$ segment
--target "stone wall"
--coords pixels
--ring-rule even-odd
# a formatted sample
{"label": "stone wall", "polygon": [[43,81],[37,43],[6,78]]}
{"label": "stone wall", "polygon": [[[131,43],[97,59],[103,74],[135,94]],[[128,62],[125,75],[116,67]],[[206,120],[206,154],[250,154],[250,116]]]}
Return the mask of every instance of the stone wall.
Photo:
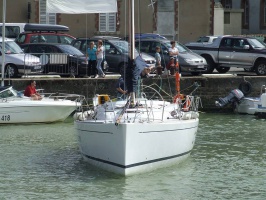
{"label": "stone wall", "polygon": [[[257,96],[260,94],[261,86],[266,84],[266,77],[250,76],[243,77],[233,76],[205,75],[207,76],[191,77],[181,77],[181,93],[188,94],[194,90],[194,86],[196,82],[202,86],[193,93],[201,98],[203,107],[199,111],[226,111],[231,109],[229,105],[227,108],[221,109],[216,107],[214,102],[220,97],[224,97],[228,95],[230,91],[239,87],[240,83],[247,81],[251,83],[252,87],[252,91],[249,96]],[[85,95],[89,103],[91,103],[91,98],[96,94],[109,94],[114,99],[116,96],[115,84],[118,78],[92,79],[82,79],[84,78],[66,79],[59,78],[57,79],[35,79],[37,83],[37,88],[41,88],[45,90],[45,92],[60,92],[80,94]],[[175,79],[173,78],[168,79],[164,78],[149,78],[147,79],[143,79],[143,85],[149,86],[153,85],[160,93],[164,98],[168,100],[175,95]],[[15,89],[20,90],[24,90],[30,79],[14,79],[6,82],[5,85],[12,84]],[[151,90],[146,88],[144,91],[149,96],[153,95],[159,98],[161,97]]]}

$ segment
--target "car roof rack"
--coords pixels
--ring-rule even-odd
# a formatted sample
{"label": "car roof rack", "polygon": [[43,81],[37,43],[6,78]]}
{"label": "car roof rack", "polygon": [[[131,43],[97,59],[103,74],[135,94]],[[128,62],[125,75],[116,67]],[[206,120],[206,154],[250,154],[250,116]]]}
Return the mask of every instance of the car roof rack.
{"label": "car roof rack", "polygon": [[45,24],[32,24],[28,23],[26,24],[25,25],[24,30],[27,32],[59,32],[57,31],[63,32],[67,32],[69,31],[69,27],[62,25]]}

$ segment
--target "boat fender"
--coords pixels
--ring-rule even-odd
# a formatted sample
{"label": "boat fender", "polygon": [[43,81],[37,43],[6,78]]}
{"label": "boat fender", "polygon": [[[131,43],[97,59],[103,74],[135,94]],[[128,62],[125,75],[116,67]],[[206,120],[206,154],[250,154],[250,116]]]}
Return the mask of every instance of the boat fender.
{"label": "boat fender", "polygon": [[73,116],[74,120],[78,120],[83,121],[88,117],[88,113],[86,112],[76,112]]}
{"label": "boat fender", "polygon": [[241,83],[240,82],[239,89],[244,93],[242,94],[246,95],[250,94],[252,90],[252,86],[250,82],[246,81],[245,81]]}
{"label": "boat fender", "polygon": [[183,107],[183,111],[189,111],[189,108],[191,103],[189,97],[186,97],[186,100]]}

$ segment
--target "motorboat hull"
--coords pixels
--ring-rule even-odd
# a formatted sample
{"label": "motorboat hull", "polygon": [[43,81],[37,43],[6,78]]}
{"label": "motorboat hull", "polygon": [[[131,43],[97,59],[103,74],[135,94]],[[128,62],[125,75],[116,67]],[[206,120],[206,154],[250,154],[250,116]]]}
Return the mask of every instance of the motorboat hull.
{"label": "motorboat hull", "polygon": [[235,112],[242,114],[248,114],[253,115],[255,114],[258,107],[259,101],[260,103],[260,98],[256,97],[245,97],[238,103],[236,103]]}
{"label": "motorboat hull", "polygon": [[127,176],[139,173],[142,173],[178,163],[190,155],[190,153],[193,148],[196,136],[199,121],[197,117],[196,119],[182,120],[170,119],[163,121],[158,121],[139,123],[121,123],[117,126],[113,123],[107,123],[103,121],[88,120],[84,121],[75,121],[75,126],[78,136],[80,150],[85,160],[94,165],[105,170]]}
{"label": "motorboat hull", "polygon": [[21,98],[21,100],[7,101],[0,101],[0,124],[28,123],[47,123],[52,122],[63,121],[76,109],[80,106],[80,103],[73,101],[68,100],[64,100],[44,99],[40,101],[36,101],[28,99],[29,100]]}

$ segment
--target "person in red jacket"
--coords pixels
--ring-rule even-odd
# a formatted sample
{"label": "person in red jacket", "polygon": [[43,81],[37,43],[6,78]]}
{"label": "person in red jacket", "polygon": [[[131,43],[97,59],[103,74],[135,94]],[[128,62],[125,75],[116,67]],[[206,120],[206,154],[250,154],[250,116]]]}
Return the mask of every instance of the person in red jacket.
{"label": "person in red jacket", "polygon": [[36,82],[33,80],[31,80],[30,83],[26,88],[24,92],[24,96],[31,97],[32,100],[41,100],[42,98],[40,94],[36,91]]}
{"label": "person in red jacket", "polygon": [[166,67],[167,70],[170,70],[170,74],[173,75],[174,75],[176,74],[174,73],[179,71],[179,67],[178,62],[175,62],[175,58],[173,57],[171,57],[169,62]]}

